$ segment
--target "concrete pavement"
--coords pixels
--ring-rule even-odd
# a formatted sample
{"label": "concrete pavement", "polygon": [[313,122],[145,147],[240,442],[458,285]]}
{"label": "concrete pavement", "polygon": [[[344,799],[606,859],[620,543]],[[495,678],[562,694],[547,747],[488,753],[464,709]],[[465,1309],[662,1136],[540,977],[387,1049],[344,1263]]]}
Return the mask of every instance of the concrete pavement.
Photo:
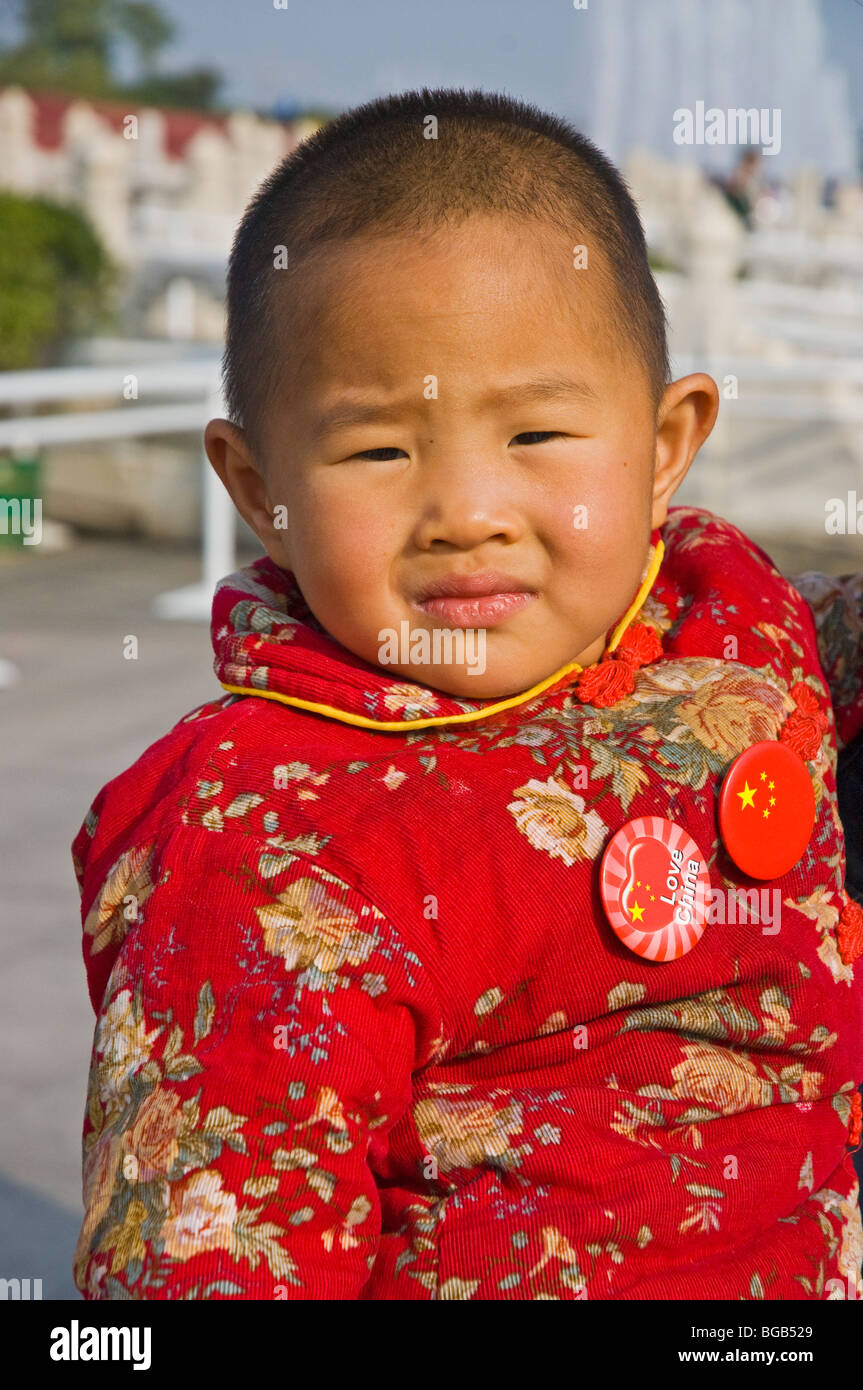
{"label": "concrete pavement", "polygon": [[[0,992],[0,1256],[0,1276],[42,1278],[44,1298],[78,1297],[71,1276],[72,1253],[81,1221],[81,1133],[94,1020],[86,989],[77,891],[69,847],[96,792],[190,709],[220,690],[212,671],[208,631],[203,623],[160,623],[149,611],[153,595],[198,578],[198,555],[131,543],[89,541],[57,554],[40,553],[36,547],[0,556],[0,654],[19,668],[18,682],[0,694],[3,869]],[[138,636],[138,661],[123,658],[123,637]]]}

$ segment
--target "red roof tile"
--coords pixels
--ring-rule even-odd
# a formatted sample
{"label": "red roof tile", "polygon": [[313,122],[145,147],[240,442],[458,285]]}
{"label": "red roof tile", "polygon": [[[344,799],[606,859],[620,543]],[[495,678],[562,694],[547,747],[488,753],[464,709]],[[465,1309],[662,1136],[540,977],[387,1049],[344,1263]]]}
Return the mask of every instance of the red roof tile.
{"label": "red roof tile", "polygon": [[[108,127],[118,133],[122,132],[124,119],[131,113],[129,105],[115,102],[89,100],[64,94],[35,92],[29,91],[28,95],[34,104],[34,139],[37,146],[46,150],[56,150],[62,146],[64,120],[67,111],[74,101],[83,100]],[[224,134],[227,124],[227,115],[163,107],[159,109],[164,118],[164,149],[167,158],[182,158],[189,142],[200,130],[209,129]]]}

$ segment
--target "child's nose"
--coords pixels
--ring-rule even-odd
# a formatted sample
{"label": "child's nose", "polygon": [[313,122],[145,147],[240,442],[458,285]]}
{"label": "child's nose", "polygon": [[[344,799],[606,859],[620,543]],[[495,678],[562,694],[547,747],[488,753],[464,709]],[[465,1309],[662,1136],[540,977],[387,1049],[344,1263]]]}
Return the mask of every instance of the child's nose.
{"label": "child's nose", "polygon": [[523,534],[525,527],[524,517],[512,492],[502,477],[468,475],[456,476],[449,469],[439,475],[432,469],[432,475],[421,488],[415,503],[417,511],[416,542],[420,548],[427,548],[436,542],[449,544],[464,549],[472,548],[490,539],[513,541]]}

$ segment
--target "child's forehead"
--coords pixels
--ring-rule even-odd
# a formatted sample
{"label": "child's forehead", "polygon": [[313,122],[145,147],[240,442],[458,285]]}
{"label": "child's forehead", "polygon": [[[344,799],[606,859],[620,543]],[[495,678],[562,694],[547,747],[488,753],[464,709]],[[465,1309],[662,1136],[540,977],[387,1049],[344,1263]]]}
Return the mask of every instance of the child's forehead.
{"label": "child's forehead", "polygon": [[406,376],[422,382],[439,373],[457,374],[459,392],[477,400],[487,385],[551,375],[555,366],[598,389],[629,349],[621,337],[619,299],[604,255],[564,237],[560,229],[509,218],[471,219],[454,228],[435,228],[418,239],[400,232],[323,246],[299,268],[281,298],[274,354],[282,387],[275,399],[290,394],[295,408],[319,410],[340,394],[366,393],[378,399],[401,392]]}
{"label": "child's forehead", "polygon": [[570,321],[573,329],[596,334],[618,305],[619,294],[605,249],[563,236],[561,229],[500,218],[471,220],[458,227],[438,229],[420,236],[397,233],[322,246],[297,269],[280,301],[286,317],[302,319],[306,342],[344,327],[402,329],[415,320],[418,334],[441,320],[474,314],[505,320],[509,330],[519,332],[532,319],[560,327]]}

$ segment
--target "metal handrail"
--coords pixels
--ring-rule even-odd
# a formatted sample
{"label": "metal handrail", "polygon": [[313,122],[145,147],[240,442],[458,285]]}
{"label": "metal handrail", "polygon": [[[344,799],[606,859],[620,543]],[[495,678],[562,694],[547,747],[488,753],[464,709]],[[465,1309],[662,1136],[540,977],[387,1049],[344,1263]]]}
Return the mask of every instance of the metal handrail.
{"label": "metal handrail", "polygon": [[[0,406],[11,407],[49,403],[123,399],[132,378],[138,396],[121,409],[60,412],[0,419],[0,447],[20,450],[58,444],[169,433],[199,432],[211,417],[225,415],[218,361],[184,362],[145,364],[137,368],[89,367],[52,368],[0,374]],[[154,611],[162,618],[208,619],[216,584],[236,567],[236,525],[233,504],[202,449],[202,535],[201,578],[198,583],[158,595],[154,602]],[[141,395],[184,396],[194,398],[177,403],[139,404]]]}

